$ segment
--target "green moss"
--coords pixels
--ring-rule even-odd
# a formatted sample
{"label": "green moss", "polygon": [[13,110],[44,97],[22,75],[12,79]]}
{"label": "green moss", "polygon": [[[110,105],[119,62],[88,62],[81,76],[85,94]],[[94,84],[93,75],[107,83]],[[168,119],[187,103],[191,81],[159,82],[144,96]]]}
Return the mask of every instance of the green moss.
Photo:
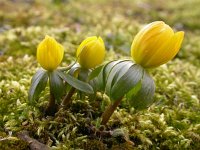
{"label": "green moss", "polygon": [[15,150],[13,149],[18,150],[27,150],[28,148],[28,144],[25,142],[16,138],[17,137],[6,136],[8,135],[4,132],[1,132],[0,130],[0,149],[3,150]]}
{"label": "green moss", "polygon": [[15,141],[5,140],[6,141],[1,141],[0,144],[0,149],[5,150],[27,150],[28,148],[28,144],[26,142],[19,140]]}
{"label": "green moss", "polygon": [[104,150],[107,148],[105,146],[101,141],[97,140],[87,140],[87,141],[84,146],[84,149],[91,150],[95,150],[93,149],[98,150]]}

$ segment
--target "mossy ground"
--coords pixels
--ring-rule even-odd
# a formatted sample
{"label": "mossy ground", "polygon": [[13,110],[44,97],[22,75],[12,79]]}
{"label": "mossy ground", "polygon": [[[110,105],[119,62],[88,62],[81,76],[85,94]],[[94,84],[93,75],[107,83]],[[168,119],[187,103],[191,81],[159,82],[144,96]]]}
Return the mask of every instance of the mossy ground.
{"label": "mossy ground", "polygon": [[[55,149],[75,149],[98,150],[111,149],[115,150],[122,149],[187,149],[196,150],[200,149],[200,35],[200,11],[199,9],[200,1],[196,0],[170,0],[166,1],[158,0],[134,0],[100,0],[96,1],[90,0],[48,0],[42,2],[38,0],[22,0],[16,1],[12,0],[1,0],[0,3],[0,149],[27,149],[27,145],[16,138],[16,133],[22,130],[29,130],[30,136],[38,140]],[[40,66],[37,63],[35,56],[37,44],[43,39],[46,34],[53,36],[65,46],[65,54],[63,62],[60,66],[66,66],[75,60],[75,51],[80,42],[86,37],[94,35],[101,36],[104,40],[106,44],[107,54],[106,60],[111,60],[119,58],[129,57],[130,46],[134,36],[144,24],[157,20],[162,20],[173,27],[176,30],[185,30],[185,37],[183,45],[179,53],[174,60],[151,71],[156,84],[156,93],[154,97],[155,103],[150,107],[143,111],[137,111],[127,105],[125,99],[113,115],[106,127],[99,127],[99,131],[95,133],[92,130],[93,126],[98,126],[98,120],[104,108],[102,102],[106,105],[110,100],[106,97],[99,96],[98,100],[94,101],[87,99],[80,100],[75,94],[72,106],[67,110],[60,110],[55,117],[44,117],[42,109],[48,103],[48,89],[42,93],[38,103],[34,107],[27,104],[27,92],[30,85],[31,77]],[[106,136],[101,131],[110,131],[115,132],[114,136]]]}

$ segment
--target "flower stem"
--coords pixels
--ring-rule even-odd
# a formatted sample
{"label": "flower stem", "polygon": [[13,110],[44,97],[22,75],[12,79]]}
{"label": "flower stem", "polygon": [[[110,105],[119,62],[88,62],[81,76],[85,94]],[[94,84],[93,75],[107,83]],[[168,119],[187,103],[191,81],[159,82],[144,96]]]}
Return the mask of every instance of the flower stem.
{"label": "flower stem", "polygon": [[63,67],[58,70],[62,71],[66,71],[70,69],[76,64],[77,60],[75,62],[71,64],[67,67]]}
{"label": "flower stem", "polygon": [[54,116],[58,109],[58,105],[56,103],[55,97],[52,90],[51,79],[52,72],[50,71],[48,72],[49,80],[49,84],[50,94],[49,103],[45,112],[45,115]]}
{"label": "flower stem", "polygon": [[57,107],[58,108],[55,101],[55,98],[52,92],[50,90],[50,96],[49,103],[46,110],[45,114],[50,116],[54,116],[57,111]]}
{"label": "flower stem", "polygon": [[72,99],[71,98],[73,95],[76,89],[73,87],[72,87],[68,93],[64,98],[62,102],[62,106],[66,107],[71,103]]}
{"label": "flower stem", "polygon": [[101,117],[102,119],[101,125],[102,123],[102,125],[106,125],[108,121],[117,107],[121,101],[123,99],[121,98],[117,100],[112,104],[109,105],[111,106],[108,106],[106,110],[104,112]]}

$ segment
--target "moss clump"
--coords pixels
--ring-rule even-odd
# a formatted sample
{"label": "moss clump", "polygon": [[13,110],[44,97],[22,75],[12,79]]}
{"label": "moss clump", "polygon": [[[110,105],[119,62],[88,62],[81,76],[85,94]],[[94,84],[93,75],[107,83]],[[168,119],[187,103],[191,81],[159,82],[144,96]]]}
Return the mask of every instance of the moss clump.
{"label": "moss clump", "polygon": [[101,142],[103,141],[95,140],[87,140],[85,144],[84,142],[83,148],[89,150],[106,150],[106,146]]}
{"label": "moss clump", "polygon": [[1,141],[0,144],[0,149],[3,150],[28,150],[29,148],[29,147],[27,143],[21,140],[12,141],[10,140],[4,140],[6,141]]}
{"label": "moss clump", "polygon": [[17,137],[6,136],[8,135],[4,132],[0,132],[0,149],[3,150],[25,150],[29,149],[28,144],[25,142],[21,140],[16,138]]}

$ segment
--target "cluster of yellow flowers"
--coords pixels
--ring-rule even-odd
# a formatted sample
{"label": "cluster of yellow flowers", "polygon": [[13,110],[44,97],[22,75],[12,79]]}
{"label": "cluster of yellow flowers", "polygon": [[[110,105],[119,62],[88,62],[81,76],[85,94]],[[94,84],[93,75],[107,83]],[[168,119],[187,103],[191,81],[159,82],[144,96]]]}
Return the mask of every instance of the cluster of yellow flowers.
{"label": "cluster of yellow flowers", "polygon": [[[77,50],[76,55],[78,61],[81,66],[82,67],[88,69],[93,68],[98,65],[102,63],[104,59],[105,55],[105,46],[103,41],[101,37],[92,36],[94,37],[89,37],[84,40],[80,45]],[[56,69],[61,62],[63,58],[64,53],[64,49],[62,45],[58,43],[55,39],[47,35],[44,40],[40,43],[37,49],[37,59],[40,64],[45,70],[52,71]]]}
{"label": "cluster of yellow flowers", "polygon": [[[142,29],[139,32],[135,37],[132,44],[131,49],[131,55],[135,62],[145,68],[153,68],[162,65],[170,60],[175,57],[179,50],[184,37],[184,32],[182,31],[174,33],[171,27],[161,21],[156,21],[147,25]],[[77,59],[81,67],[88,69],[93,68],[103,62],[105,55],[105,46],[103,41],[101,37],[92,36],[94,37],[89,37],[82,42],[78,48],[76,54]],[[39,44],[37,51],[37,59],[41,66],[46,70],[51,71],[57,68],[61,62],[63,58],[64,53],[64,49],[62,45],[58,43],[55,39],[47,35],[44,40]]]}
{"label": "cluster of yellow flowers", "polygon": [[[137,95],[133,95],[129,94],[129,99],[131,100],[137,97],[132,104],[134,106],[136,102],[141,108],[149,105],[155,91],[153,79],[146,73],[145,69],[158,67],[175,57],[181,46],[184,36],[184,32],[182,31],[175,33],[168,25],[161,21],[156,21],[147,25],[139,31],[139,32],[135,37],[132,43],[131,50],[131,55],[134,61],[112,61],[108,63],[109,69],[106,68],[107,64],[103,66],[99,75],[96,75],[97,83],[95,83],[95,80],[87,82],[91,72],[91,68],[94,68],[103,62],[105,55],[105,44],[101,37],[92,36],[85,39],[79,46],[76,52],[76,60],[80,64],[66,67],[67,73],[61,69],[57,69],[63,58],[64,54],[64,47],[53,38],[47,35],[44,40],[38,45],[37,52],[37,60],[44,70],[41,70],[36,73],[32,79],[32,85],[29,94],[30,100],[36,98],[46,85],[47,81],[49,81],[50,89],[50,98],[49,105],[47,109],[47,114],[53,115],[57,110],[55,100],[60,98],[62,94],[62,89],[64,89],[63,80],[72,86],[71,90],[67,94],[62,101],[62,105],[65,106],[71,102],[71,97],[76,89],[86,92],[94,93],[94,89],[99,85],[102,85],[104,92],[109,95],[111,99],[115,99],[114,103],[110,105],[102,115],[102,124],[106,124],[112,114],[122,99],[122,97],[128,93],[138,85],[141,85]],[[76,79],[70,76],[70,72],[74,72],[78,68],[79,70]],[[133,67],[125,67],[125,65],[131,66]],[[99,68],[92,70],[95,72]],[[114,80],[114,78],[119,78],[118,80]],[[107,78],[100,78],[105,76]],[[82,78],[88,78],[83,80]]]}

